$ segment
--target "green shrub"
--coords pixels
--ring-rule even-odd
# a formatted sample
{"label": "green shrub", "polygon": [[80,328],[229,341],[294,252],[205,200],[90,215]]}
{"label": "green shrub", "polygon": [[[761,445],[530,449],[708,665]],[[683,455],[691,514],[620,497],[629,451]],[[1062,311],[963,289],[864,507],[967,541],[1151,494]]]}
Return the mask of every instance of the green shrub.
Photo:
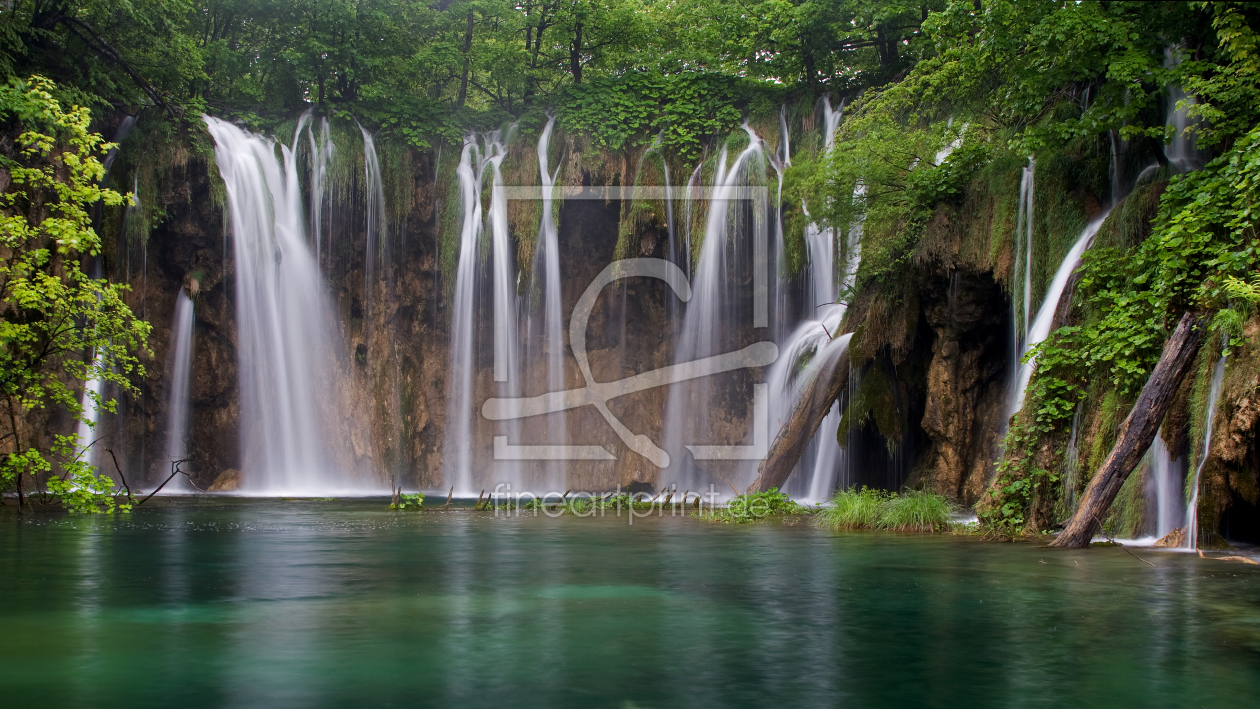
{"label": "green shrub", "polygon": [[715,510],[710,513],[699,513],[703,518],[724,522],[745,523],[763,520],[768,517],[808,513],[812,510],[797,503],[776,488],[764,492],[750,493],[736,496],[723,508]]}
{"label": "green shrub", "polygon": [[413,494],[400,494],[395,502],[391,502],[389,509],[404,510],[419,510],[422,508],[425,496],[422,492]]}

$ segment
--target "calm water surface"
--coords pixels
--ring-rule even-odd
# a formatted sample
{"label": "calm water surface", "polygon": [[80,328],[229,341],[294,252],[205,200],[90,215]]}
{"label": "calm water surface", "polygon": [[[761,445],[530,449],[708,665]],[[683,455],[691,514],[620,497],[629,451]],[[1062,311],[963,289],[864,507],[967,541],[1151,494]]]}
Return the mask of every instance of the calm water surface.
{"label": "calm water surface", "polygon": [[469,512],[394,513],[380,500],[335,501],[163,500],[161,506],[118,518],[48,517],[19,521],[8,508],[0,517],[0,689],[6,706],[351,707],[365,706],[518,707],[1020,707],[1041,706],[1250,707],[1260,686],[1260,568],[1138,549],[1154,568],[1113,547],[1072,552],[951,537],[824,532],[804,526],[726,526],[682,518],[509,518]]}

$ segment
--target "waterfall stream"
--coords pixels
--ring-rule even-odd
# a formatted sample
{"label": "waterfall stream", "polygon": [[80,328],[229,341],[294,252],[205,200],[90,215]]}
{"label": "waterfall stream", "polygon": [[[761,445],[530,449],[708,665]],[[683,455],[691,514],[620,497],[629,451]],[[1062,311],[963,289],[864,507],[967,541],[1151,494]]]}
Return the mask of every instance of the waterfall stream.
{"label": "waterfall stream", "polygon": [[[325,116],[320,122],[318,137],[313,126],[307,132],[310,154],[311,196],[309,203],[311,236],[313,236],[317,266],[323,259],[325,208],[332,209],[331,201],[327,199],[328,174],[335,152],[335,146],[330,135],[329,120]],[[294,142],[295,149],[299,137],[311,113],[310,110],[302,115],[295,133]]]}
{"label": "waterfall stream", "polygon": [[[748,252],[759,230],[765,229],[765,205],[756,199],[749,200],[742,189],[755,181],[765,146],[750,126],[743,124],[750,143],[728,164],[728,151],[724,146],[716,159],[704,235],[692,280],[692,296],[687,306],[674,356],[675,362],[684,363],[736,349],[739,324],[750,314],[742,311],[736,286],[740,279],[734,274],[744,265],[741,256]],[[671,469],[667,475],[682,488],[698,490],[714,482],[712,474],[700,471],[693,461],[704,458],[690,442],[702,443],[711,435],[709,411],[713,405],[714,384],[706,377],[670,387],[665,414],[666,458],[662,467]],[[691,452],[690,462],[682,453],[685,448]]]}
{"label": "waterfall stream", "polygon": [[1162,538],[1173,530],[1182,526],[1185,512],[1184,491],[1185,479],[1184,458],[1173,459],[1161,436],[1157,433],[1150,450],[1152,480],[1155,487],[1156,510],[1155,538]]}
{"label": "waterfall stream", "polygon": [[204,119],[214,140],[216,161],[225,184],[235,260],[236,309],[239,347],[243,472],[242,491],[271,494],[318,494],[364,487],[348,473],[355,468],[346,443],[345,419],[339,398],[347,389],[340,360],[345,347],[333,322],[329,298],[306,238],[307,216],[303,209],[295,157],[289,147],[207,115]]}
{"label": "waterfall stream", "polygon": [[[163,479],[174,462],[187,458],[187,439],[190,416],[190,378],[193,344],[194,318],[194,303],[181,288],[177,294],[171,331],[170,362],[169,369],[170,373],[166,427],[165,457],[158,472],[158,478]],[[189,486],[185,477],[177,476],[163,489],[167,491],[188,490]]]}
{"label": "waterfall stream", "polygon": [[[507,155],[508,135],[496,130],[483,136],[466,138],[457,171],[463,214],[452,316],[448,432],[446,439],[446,483],[461,495],[478,495],[473,479],[474,451],[472,445],[474,408],[473,394],[478,344],[476,314],[484,291],[489,288],[492,315],[493,378],[498,395],[512,397],[519,393],[520,387],[517,351],[517,280],[507,215],[507,200],[500,166]],[[496,471],[493,481],[512,484],[514,490],[521,490],[519,465],[509,463]],[[482,191],[488,171],[491,184],[489,219],[489,244],[483,244],[482,239],[487,230],[483,224]],[[515,420],[500,425],[498,439],[517,441]],[[482,250],[488,245],[490,273],[482,271]]]}
{"label": "waterfall stream", "polygon": [[365,207],[366,219],[365,232],[366,236],[364,292],[364,307],[366,312],[370,313],[373,291],[378,278],[377,269],[383,266],[387,266],[390,248],[383,187],[379,162],[372,135],[366,129],[359,125],[364,143],[364,166],[366,201]]}
{"label": "waterfall stream", "polygon": [[[808,261],[803,318],[791,333],[780,342],[780,357],[771,367],[767,376],[771,395],[771,427],[776,433],[786,422],[806,388],[820,369],[847,350],[849,336],[836,337],[848,305],[842,299],[853,287],[860,259],[861,222],[850,228],[844,251],[838,291],[836,267],[837,231],[808,222],[804,234]],[[835,402],[785,485],[785,491],[806,503],[827,501],[835,490],[845,451],[839,444],[836,433],[841,419],[840,402]],[[833,108],[828,97],[822,100],[824,153],[831,152],[845,105]],[[781,123],[785,147],[787,143],[786,124]],[[806,205],[801,207],[808,218]]]}
{"label": "waterfall stream", "polygon": [[1214,366],[1209,392],[1204,427],[1204,440],[1202,452],[1195,469],[1195,473],[1189,491],[1189,501],[1185,510],[1186,530],[1183,547],[1196,550],[1198,543],[1198,508],[1201,474],[1211,452],[1212,434],[1216,411],[1226,365],[1226,357],[1223,353]]}
{"label": "waterfall stream", "polygon": [[1008,417],[1017,412],[1022,402],[1024,394],[1021,382],[1023,374],[1020,361],[1027,350],[1030,325],[1032,290],[1031,275],[1032,271],[1034,226],[1033,216],[1034,198],[1035,161],[1030,157],[1028,166],[1023,169],[1016,218],[1016,231],[1015,238],[1016,262],[1013,270],[1017,278],[1022,271],[1022,288],[1018,298],[1012,297],[1012,321],[1014,330],[1013,345],[1013,365],[1008,411]]}
{"label": "waterfall stream", "polygon": [[[555,124],[555,117],[550,115],[537,143],[537,154],[541,184],[541,212],[533,267],[532,290],[528,297],[527,346],[533,348],[525,353],[525,370],[531,372],[538,368],[546,371],[546,391],[560,391],[564,389],[564,369],[565,355],[563,337],[564,320],[561,310],[561,279],[558,234],[554,211],[554,189],[560,166],[551,171],[549,159],[550,141]],[[547,418],[546,443],[550,445],[565,445],[568,418],[565,411],[550,413]],[[552,461],[547,464],[546,476],[542,484],[545,489],[558,489],[564,485],[565,474],[563,461]]]}
{"label": "waterfall stream", "polygon": [[[1111,210],[1107,210],[1088,224],[1058,267],[1036,316],[1026,330],[1024,335],[1021,356],[1043,341],[1049,336],[1059,302],[1067,285],[1085,253]],[[1028,385],[1036,364],[1035,356],[1025,363],[1017,363],[1017,372],[1016,385],[1009,413],[1014,414],[1021,408]],[[1026,282],[1026,288],[1031,284],[1029,278]]]}

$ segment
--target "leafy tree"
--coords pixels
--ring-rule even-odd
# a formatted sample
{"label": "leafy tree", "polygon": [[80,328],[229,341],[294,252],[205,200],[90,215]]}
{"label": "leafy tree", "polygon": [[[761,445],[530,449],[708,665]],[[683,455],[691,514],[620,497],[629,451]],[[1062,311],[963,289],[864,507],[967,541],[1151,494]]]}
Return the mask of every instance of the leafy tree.
{"label": "leafy tree", "polygon": [[[31,427],[30,414],[47,409],[63,410],[76,420],[85,421],[79,383],[91,379],[112,383],[125,392],[136,393],[130,376],[144,374],[136,355],[143,349],[151,326],[137,319],[120,297],[125,287],[86,275],[81,260],[97,254],[101,243],[93,228],[89,208],[96,204],[118,205],[130,198],[98,185],[105,172],[99,158],[112,146],[89,130],[90,112],[79,105],[65,111],[53,96],[56,86],[42,77],[32,77],[28,83],[16,82],[0,87],[0,116],[24,126],[15,154],[1,156],[5,189],[0,195],[0,384],[6,428],[3,439],[8,451],[0,465],[0,489],[16,489],[21,503],[25,486],[47,478],[47,490],[70,508],[81,511],[113,511],[112,483],[79,459],[81,441],[72,436],[55,435],[50,443]],[[115,402],[88,390],[91,404],[101,410],[114,412]]]}

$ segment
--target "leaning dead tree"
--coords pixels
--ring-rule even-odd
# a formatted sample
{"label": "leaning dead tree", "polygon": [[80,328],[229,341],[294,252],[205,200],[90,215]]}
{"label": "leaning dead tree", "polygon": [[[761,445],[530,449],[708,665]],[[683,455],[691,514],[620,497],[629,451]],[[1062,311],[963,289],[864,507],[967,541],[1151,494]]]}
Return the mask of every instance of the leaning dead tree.
{"label": "leaning dead tree", "polygon": [[1092,479],[1074,514],[1052,546],[1077,548],[1087,546],[1101,527],[1103,519],[1125,481],[1152,443],[1175,393],[1194,360],[1207,329],[1208,315],[1187,312],[1165,344],[1161,357],[1151,374],[1131,412],[1119,428],[1116,442],[1110,454]]}
{"label": "leaning dead tree", "polygon": [[777,434],[765,458],[759,466],[757,478],[747,490],[751,492],[767,491],[772,488],[781,488],[794,468],[833,404],[848,385],[850,363],[847,344],[850,335],[844,335],[832,344],[839,350],[822,362],[812,381],[808,383],[790,418]]}

